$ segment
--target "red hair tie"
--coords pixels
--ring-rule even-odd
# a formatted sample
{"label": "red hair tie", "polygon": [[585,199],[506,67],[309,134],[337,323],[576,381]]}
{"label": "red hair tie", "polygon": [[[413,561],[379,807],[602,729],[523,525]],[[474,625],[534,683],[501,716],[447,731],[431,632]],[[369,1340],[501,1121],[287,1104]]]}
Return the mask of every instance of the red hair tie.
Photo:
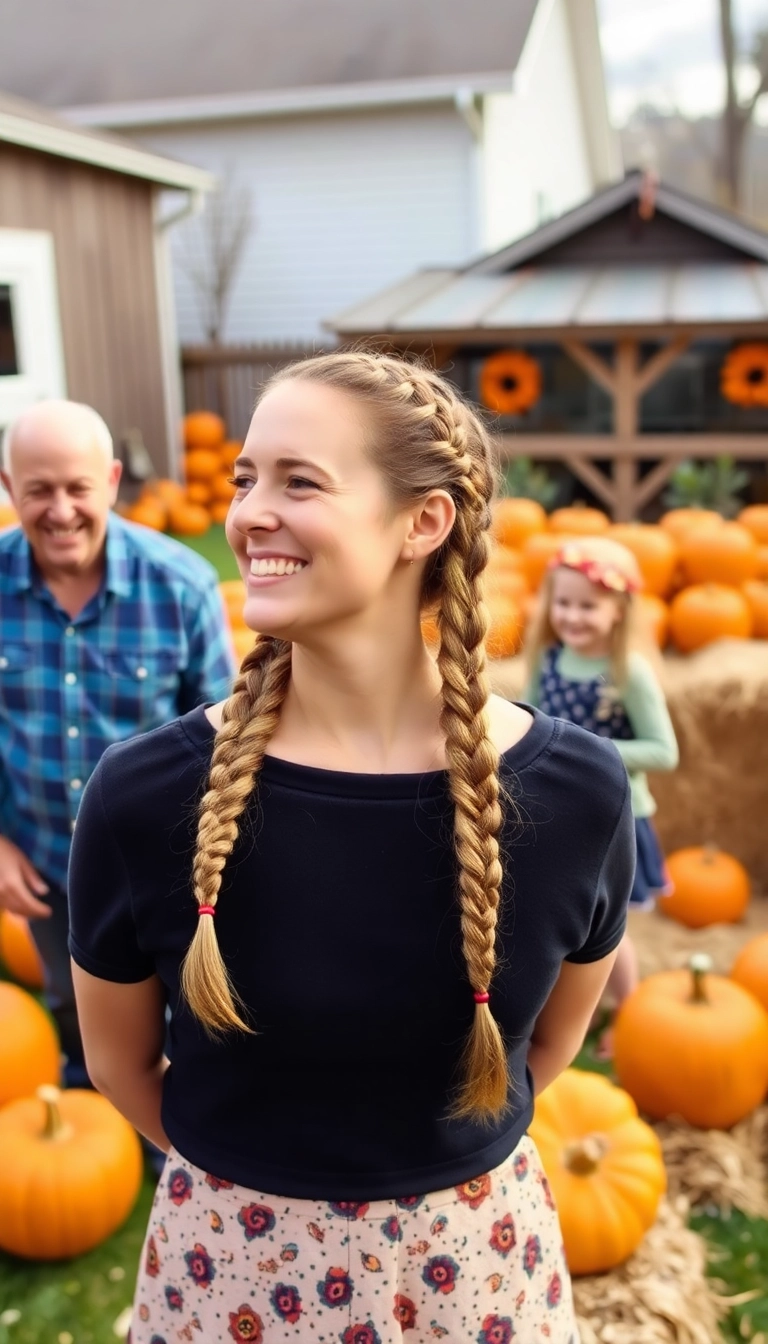
{"label": "red hair tie", "polygon": [[208,904],[198,906],[198,916],[206,915],[215,916],[215,907]]}
{"label": "red hair tie", "polygon": [[479,1004],[488,1003],[490,999],[490,994],[486,991],[481,992],[477,992],[473,995],[475,1002]]}

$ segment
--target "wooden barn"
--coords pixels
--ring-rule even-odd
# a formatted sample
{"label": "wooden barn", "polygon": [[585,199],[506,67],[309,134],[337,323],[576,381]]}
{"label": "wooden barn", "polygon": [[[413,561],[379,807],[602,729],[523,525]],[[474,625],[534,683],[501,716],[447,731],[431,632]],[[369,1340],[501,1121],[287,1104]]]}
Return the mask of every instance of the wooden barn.
{"label": "wooden barn", "polygon": [[33,105],[0,94],[0,429],[26,404],[48,396],[68,396],[96,407],[110,427],[118,450],[136,463],[136,445],[143,442],[157,471],[164,475],[173,469],[181,407],[179,364],[166,238],[171,225],[197,208],[214,181],[210,174],[135,147],[116,138],[85,131]]}
{"label": "wooden barn", "polygon": [[328,326],[344,344],[371,337],[393,348],[428,353],[471,398],[493,415],[503,455],[565,465],[577,482],[618,520],[628,520],[658,506],[659,494],[680,461],[728,456],[756,470],[768,458],[768,236],[734,216],[634,172],[572,210],[505,247],[464,267],[425,269],[329,320]]}

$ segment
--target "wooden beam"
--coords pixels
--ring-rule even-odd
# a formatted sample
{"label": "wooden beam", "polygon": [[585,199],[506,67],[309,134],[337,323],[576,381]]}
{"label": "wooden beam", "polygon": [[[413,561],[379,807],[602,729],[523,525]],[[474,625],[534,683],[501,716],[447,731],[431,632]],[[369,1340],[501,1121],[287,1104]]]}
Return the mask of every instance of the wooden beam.
{"label": "wooden beam", "polygon": [[544,460],[564,460],[570,455],[604,460],[627,456],[650,460],[666,457],[683,458],[712,458],[722,455],[730,455],[737,459],[764,460],[768,457],[768,434],[638,434],[630,438],[620,440],[613,434],[598,435],[566,434],[507,434],[495,435],[495,442],[500,456],[504,461],[523,456]]}
{"label": "wooden beam", "polygon": [[612,510],[615,506],[616,498],[614,487],[604,473],[588,460],[575,455],[571,455],[564,458],[564,462],[576,477],[580,480],[604,503]]}
{"label": "wooden beam", "polygon": [[637,396],[641,397],[677,360],[688,348],[690,344],[690,338],[682,335],[676,339],[672,341],[650,358],[640,370],[636,377],[635,383]]}
{"label": "wooden beam", "polygon": [[613,397],[615,394],[616,381],[613,371],[595,352],[582,342],[574,339],[562,340],[562,347],[571,359],[580,367],[597,383]]}
{"label": "wooden beam", "polygon": [[[564,459],[571,453],[582,458],[611,459],[616,455],[616,438],[612,435],[597,435],[499,434],[495,439],[500,456],[504,461],[523,456],[545,460]],[[650,452],[647,456],[656,456]]]}
{"label": "wooden beam", "polygon": [[668,481],[679,464],[680,459],[669,458],[660,462],[638,482],[635,493],[635,507],[637,512],[653,499]]}
{"label": "wooden beam", "polygon": [[[636,386],[639,355],[639,343],[635,339],[623,337],[617,341],[615,365],[614,428],[616,439],[625,445],[635,442],[638,436],[638,398]],[[617,522],[631,521],[636,511],[635,493],[638,473],[637,457],[626,451],[623,455],[615,456],[613,464],[613,482],[615,497],[614,515]]]}

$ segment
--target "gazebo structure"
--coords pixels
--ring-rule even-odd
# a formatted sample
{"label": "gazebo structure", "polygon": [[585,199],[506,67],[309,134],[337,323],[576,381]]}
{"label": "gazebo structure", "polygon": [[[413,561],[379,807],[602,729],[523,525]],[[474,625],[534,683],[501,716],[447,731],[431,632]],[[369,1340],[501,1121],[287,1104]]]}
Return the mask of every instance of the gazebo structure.
{"label": "gazebo structure", "polygon": [[345,345],[370,337],[394,349],[428,353],[471,398],[496,414],[501,456],[561,461],[619,521],[637,517],[656,497],[680,461],[728,456],[752,465],[768,456],[768,236],[736,217],[634,171],[563,216],[494,253],[461,268],[424,270],[334,317],[327,325]]}

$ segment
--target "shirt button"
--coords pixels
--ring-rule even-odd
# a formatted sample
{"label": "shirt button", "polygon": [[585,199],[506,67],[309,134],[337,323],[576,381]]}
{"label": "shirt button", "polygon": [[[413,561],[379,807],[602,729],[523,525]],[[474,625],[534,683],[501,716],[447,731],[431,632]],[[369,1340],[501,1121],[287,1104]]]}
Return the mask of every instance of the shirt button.
{"label": "shirt button", "polygon": [[72,637],[75,633],[75,628],[71,625],[66,628],[64,632],[67,637]]}
{"label": "shirt button", "polygon": [[0,656],[0,669],[4,669],[8,667],[8,659],[4,656]]}
{"label": "shirt button", "polygon": [[79,791],[82,787],[82,781],[77,778],[70,780],[70,787],[75,791]]}
{"label": "shirt button", "polygon": [[67,731],[68,737],[74,739],[79,737],[79,728],[75,726],[70,726]]}
{"label": "shirt button", "polygon": [[146,667],[142,666],[139,666],[136,671],[136,677],[142,680],[146,678],[148,674]]}
{"label": "shirt button", "polygon": [[70,672],[65,674],[64,680],[67,685],[75,685],[77,681],[77,678],[75,673]]}

